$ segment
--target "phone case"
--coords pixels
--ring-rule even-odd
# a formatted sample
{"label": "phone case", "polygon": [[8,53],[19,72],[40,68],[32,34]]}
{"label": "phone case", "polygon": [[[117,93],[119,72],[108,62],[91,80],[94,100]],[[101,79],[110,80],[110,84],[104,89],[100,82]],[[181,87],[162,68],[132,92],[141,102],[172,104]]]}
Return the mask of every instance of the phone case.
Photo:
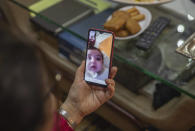
{"label": "phone case", "polygon": [[[110,31],[97,29],[93,28],[90,28],[88,31],[88,37],[86,51],[88,48],[89,36],[89,32],[92,31],[97,31],[101,33],[102,32],[104,32],[112,34],[112,42],[111,53],[110,57],[109,66],[108,78],[110,78],[110,73],[112,65],[113,53],[114,43],[115,37],[114,33]],[[90,84],[97,85],[95,86],[107,87],[107,85],[102,84],[89,81],[85,80],[86,67],[86,63],[85,63],[84,78],[85,81]],[[87,58],[87,50],[86,53],[85,59],[86,57],[85,61]]]}

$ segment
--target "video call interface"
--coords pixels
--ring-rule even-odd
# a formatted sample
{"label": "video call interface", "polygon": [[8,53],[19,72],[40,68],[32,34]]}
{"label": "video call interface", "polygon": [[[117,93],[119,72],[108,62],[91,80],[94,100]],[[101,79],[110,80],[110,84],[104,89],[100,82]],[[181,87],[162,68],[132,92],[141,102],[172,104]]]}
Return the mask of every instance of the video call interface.
{"label": "video call interface", "polygon": [[105,80],[108,78],[109,74],[109,70],[110,60],[112,49],[112,45],[113,37],[111,33],[95,31],[96,30],[90,30],[89,33],[87,47],[86,63],[85,74],[85,80],[90,82],[99,84],[104,85],[106,85]]}

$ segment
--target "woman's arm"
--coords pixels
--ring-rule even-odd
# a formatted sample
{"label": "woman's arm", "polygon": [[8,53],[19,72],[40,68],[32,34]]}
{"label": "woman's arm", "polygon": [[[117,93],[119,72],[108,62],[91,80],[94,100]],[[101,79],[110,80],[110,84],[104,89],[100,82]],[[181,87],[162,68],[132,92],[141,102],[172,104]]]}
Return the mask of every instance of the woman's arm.
{"label": "woman's arm", "polygon": [[114,95],[115,88],[115,81],[112,79],[115,77],[117,70],[116,66],[111,68],[110,79],[107,79],[106,82],[108,86],[107,88],[98,87],[98,86],[91,85],[85,82],[83,78],[84,76],[84,68],[85,62],[82,62],[81,66],[78,68],[76,74],[75,79],[70,90],[67,98],[65,102],[62,104],[61,109],[67,112],[67,116],[65,116],[68,121],[72,124],[78,125],[84,117],[94,111],[107,101]]}

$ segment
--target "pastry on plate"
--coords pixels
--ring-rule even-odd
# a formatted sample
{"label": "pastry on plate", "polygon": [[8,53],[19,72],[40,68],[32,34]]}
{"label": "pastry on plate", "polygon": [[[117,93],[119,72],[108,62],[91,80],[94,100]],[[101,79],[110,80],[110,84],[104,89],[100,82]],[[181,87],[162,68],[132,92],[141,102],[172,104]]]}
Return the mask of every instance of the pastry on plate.
{"label": "pastry on plate", "polygon": [[140,31],[141,29],[141,28],[138,22],[135,20],[131,18],[130,17],[127,21],[126,26],[127,30],[129,31],[131,35],[133,35]]}
{"label": "pastry on plate", "polygon": [[115,32],[119,30],[125,26],[123,25],[125,25],[128,18],[129,18],[129,14],[127,12],[123,11],[116,11],[112,14],[112,18],[109,20],[104,24],[104,28]]}
{"label": "pastry on plate", "polygon": [[140,13],[138,9],[136,7],[132,7],[132,8],[125,10],[118,10],[112,13],[112,17],[108,21],[104,23],[104,28],[108,30],[113,31],[116,35],[116,36],[120,37],[124,37],[138,33],[141,29],[140,24],[139,26],[139,21],[141,21],[145,19],[145,15]]}
{"label": "pastry on plate", "polygon": [[123,29],[119,30],[119,31],[115,33],[115,35],[121,37],[125,37],[129,35],[129,32],[126,30]]}

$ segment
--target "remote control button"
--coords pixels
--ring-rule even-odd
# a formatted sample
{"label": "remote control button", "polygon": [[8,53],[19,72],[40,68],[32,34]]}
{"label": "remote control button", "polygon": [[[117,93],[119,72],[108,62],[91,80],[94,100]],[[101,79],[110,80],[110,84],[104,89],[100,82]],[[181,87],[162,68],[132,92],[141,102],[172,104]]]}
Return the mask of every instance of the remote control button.
{"label": "remote control button", "polygon": [[153,22],[145,32],[141,35],[139,40],[137,41],[136,46],[141,49],[146,50],[150,48],[153,42],[160,34],[170,22],[170,19],[169,19],[165,17],[158,17],[157,19],[153,21]]}

